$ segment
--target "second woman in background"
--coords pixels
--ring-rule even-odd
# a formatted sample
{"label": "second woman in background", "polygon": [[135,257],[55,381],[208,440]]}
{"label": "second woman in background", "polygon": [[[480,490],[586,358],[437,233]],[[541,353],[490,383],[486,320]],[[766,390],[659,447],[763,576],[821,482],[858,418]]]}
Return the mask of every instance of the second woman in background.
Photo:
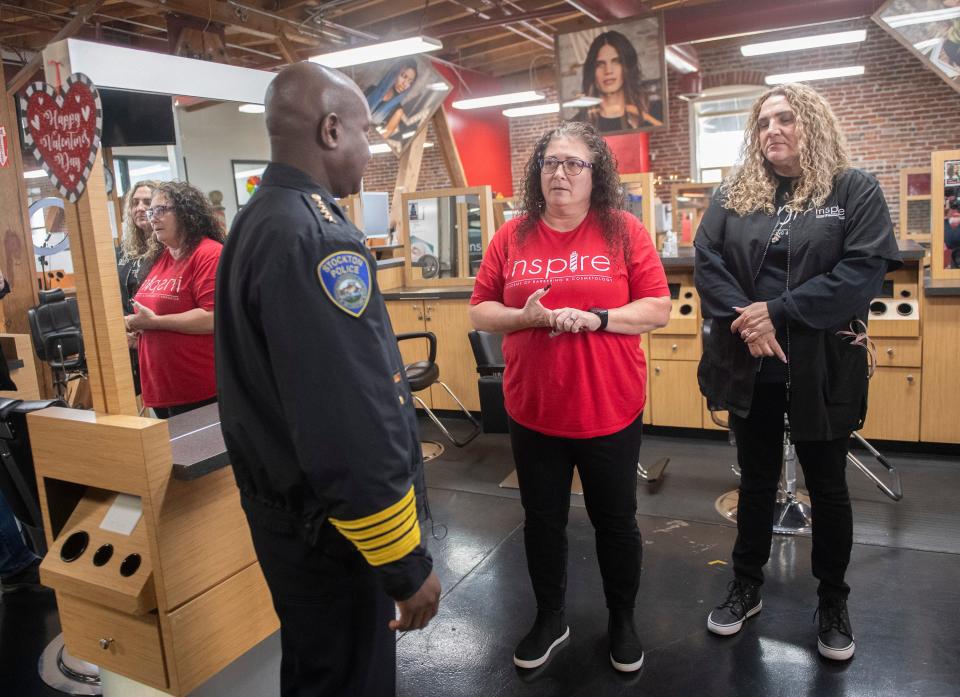
{"label": "second woman in background", "polygon": [[[151,225],[147,217],[147,211],[150,207],[156,182],[147,180],[142,180],[135,183],[128,191],[124,199],[123,209],[122,236],[118,269],[121,286],[121,298],[125,315],[132,314],[134,310],[132,300],[149,270],[152,262],[159,250]],[[136,395],[141,393],[138,352],[136,347],[137,337],[131,333],[128,337],[130,345],[131,362]]]}
{"label": "second woman in background", "polygon": [[137,333],[144,406],[153,408],[158,417],[165,418],[214,402],[216,398],[213,339],[214,319],[213,311],[215,278],[224,237],[211,205],[202,191],[186,183],[166,182],[156,186],[148,214],[159,247],[153,255],[152,264],[133,301],[135,313],[126,316],[127,332]]}

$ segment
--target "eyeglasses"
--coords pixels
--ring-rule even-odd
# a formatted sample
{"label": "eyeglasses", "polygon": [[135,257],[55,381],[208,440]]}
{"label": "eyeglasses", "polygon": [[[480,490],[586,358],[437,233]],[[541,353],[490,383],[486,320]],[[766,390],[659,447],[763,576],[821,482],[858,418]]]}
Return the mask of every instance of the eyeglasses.
{"label": "eyeglasses", "polygon": [[593,168],[593,164],[578,158],[568,158],[564,160],[560,160],[554,157],[548,157],[540,161],[541,169],[544,174],[551,174],[557,171],[558,168],[562,163],[565,174],[569,176],[575,176],[580,174],[584,167]]}
{"label": "eyeglasses", "polygon": [[174,210],[174,206],[163,205],[159,205],[147,209],[146,214],[147,218],[152,221],[155,218],[162,217],[168,212]]}

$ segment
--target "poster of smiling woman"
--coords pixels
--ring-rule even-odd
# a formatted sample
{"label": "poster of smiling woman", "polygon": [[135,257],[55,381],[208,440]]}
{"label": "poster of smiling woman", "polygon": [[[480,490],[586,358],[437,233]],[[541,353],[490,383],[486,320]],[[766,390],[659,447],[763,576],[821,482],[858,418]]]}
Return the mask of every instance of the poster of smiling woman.
{"label": "poster of smiling woman", "polygon": [[653,130],[666,127],[666,75],[662,24],[660,16],[656,15],[630,21],[556,36],[559,93],[562,105],[561,114],[564,119],[590,122],[601,132],[607,134]]}
{"label": "poster of smiling woman", "polygon": [[399,155],[420,128],[424,127],[447,96],[451,86],[431,65],[428,59],[421,56],[411,56],[388,61],[377,62],[357,69],[354,79],[366,97],[376,129],[388,144],[393,152]]}

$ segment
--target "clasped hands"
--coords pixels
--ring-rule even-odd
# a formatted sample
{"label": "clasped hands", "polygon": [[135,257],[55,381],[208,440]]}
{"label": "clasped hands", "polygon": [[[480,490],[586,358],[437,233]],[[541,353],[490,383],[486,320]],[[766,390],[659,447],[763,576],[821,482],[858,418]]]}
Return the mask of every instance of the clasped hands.
{"label": "clasped hands", "polygon": [[770,317],[766,302],[755,302],[744,308],[734,306],[733,309],[740,315],[731,323],[731,332],[739,334],[753,357],[766,357],[775,356],[786,364],[787,358],[776,338],[776,330]]}
{"label": "clasped hands", "polygon": [[550,336],[554,337],[564,333],[579,333],[583,331],[595,331],[599,329],[601,321],[597,315],[588,311],[567,307],[550,310],[544,307],[540,301],[550,288],[550,284],[532,293],[528,298],[523,309],[524,316],[527,320],[528,326],[551,328]]}
{"label": "clasped hands", "polygon": [[145,330],[152,328],[151,322],[155,319],[156,315],[153,311],[134,300],[132,303],[135,309],[135,313],[124,316],[125,325],[127,332],[127,343],[130,348],[136,348],[140,334]]}

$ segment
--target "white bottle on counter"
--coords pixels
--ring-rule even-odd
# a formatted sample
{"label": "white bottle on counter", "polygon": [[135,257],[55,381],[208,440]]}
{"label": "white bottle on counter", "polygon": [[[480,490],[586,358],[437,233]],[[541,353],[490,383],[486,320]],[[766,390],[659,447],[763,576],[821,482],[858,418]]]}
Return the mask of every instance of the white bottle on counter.
{"label": "white bottle on counter", "polygon": [[678,245],[676,233],[672,230],[667,230],[664,238],[661,256],[666,257],[678,257]]}

